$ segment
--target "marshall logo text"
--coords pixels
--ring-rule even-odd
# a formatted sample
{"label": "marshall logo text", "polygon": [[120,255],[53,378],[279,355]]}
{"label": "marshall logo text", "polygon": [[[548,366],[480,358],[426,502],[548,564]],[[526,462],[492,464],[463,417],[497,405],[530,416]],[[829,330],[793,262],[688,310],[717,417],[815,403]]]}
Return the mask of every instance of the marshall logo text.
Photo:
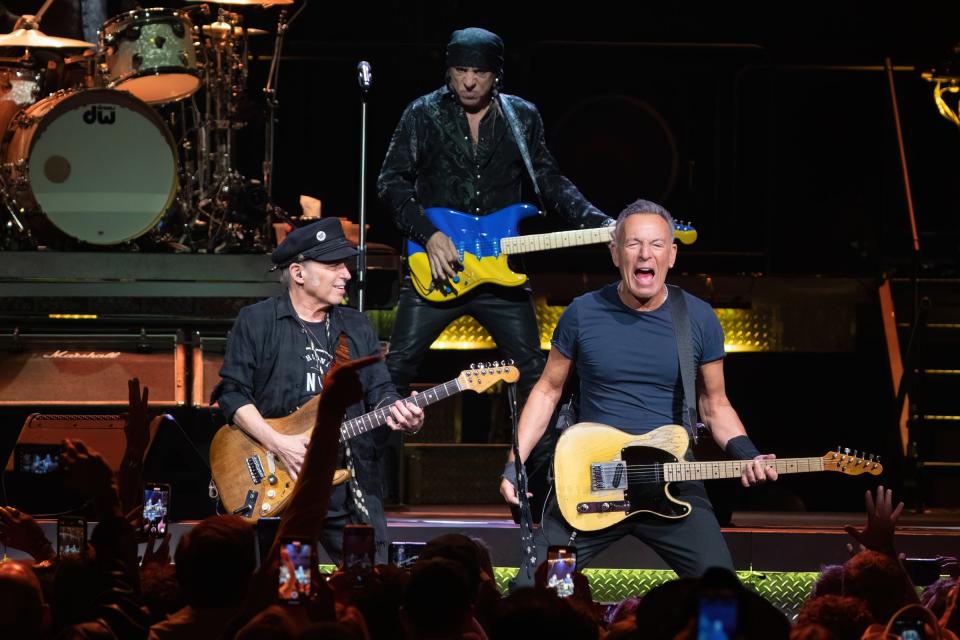
{"label": "marshall logo text", "polygon": [[41,354],[44,359],[115,359],[121,357],[121,352],[82,352],[62,350],[58,350],[51,353]]}

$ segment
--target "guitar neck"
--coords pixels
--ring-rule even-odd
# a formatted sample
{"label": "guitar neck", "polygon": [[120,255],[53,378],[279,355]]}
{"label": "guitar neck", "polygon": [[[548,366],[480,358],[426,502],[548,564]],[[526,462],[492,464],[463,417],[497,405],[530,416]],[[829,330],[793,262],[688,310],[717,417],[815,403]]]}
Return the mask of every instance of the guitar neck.
{"label": "guitar neck", "polygon": [[[341,426],[341,435],[340,440],[344,441],[360,435],[385,424],[387,419],[391,415],[389,405],[388,405],[344,422]],[[454,379],[419,394],[406,398],[405,402],[410,403],[422,408],[456,394],[462,391],[458,379]]]}
{"label": "guitar neck", "polygon": [[605,227],[555,232],[522,236],[505,237],[500,240],[501,252],[509,254],[517,254],[541,251],[592,244],[609,243],[614,227]]}
{"label": "guitar neck", "polygon": [[[726,460],[709,462],[687,462],[667,463],[663,464],[663,481],[668,482],[691,480],[732,478],[741,476],[744,467],[751,460]],[[819,457],[810,457],[806,458],[787,458],[764,461],[765,465],[774,467],[779,474],[807,473],[825,471],[823,459]]]}

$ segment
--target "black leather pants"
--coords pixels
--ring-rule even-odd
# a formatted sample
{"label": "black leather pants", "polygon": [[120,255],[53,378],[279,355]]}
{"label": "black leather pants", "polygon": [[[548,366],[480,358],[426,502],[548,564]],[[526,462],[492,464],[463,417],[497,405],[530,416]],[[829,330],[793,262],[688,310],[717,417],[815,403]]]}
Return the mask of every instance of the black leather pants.
{"label": "black leather pants", "polygon": [[393,334],[386,363],[394,383],[404,396],[429,347],[450,322],[463,315],[470,315],[486,328],[497,344],[501,359],[514,361],[520,372],[519,391],[524,399],[538,379],[545,364],[545,358],[540,348],[539,332],[531,295],[528,289],[493,286],[479,288],[449,303],[427,302],[406,281],[401,289]]}

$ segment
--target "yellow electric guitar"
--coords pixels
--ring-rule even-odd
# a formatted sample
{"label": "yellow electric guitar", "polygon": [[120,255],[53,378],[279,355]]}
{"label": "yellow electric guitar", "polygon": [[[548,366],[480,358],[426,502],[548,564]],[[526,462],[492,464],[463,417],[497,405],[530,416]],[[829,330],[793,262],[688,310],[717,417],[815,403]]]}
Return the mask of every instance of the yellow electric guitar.
{"label": "yellow electric guitar", "polygon": [[[210,462],[213,478],[219,492],[220,499],[226,509],[252,522],[263,516],[277,515],[286,507],[295,485],[281,461],[235,425],[225,425],[215,434],[210,449]],[[517,382],[520,373],[516,367],[498,363],[470,367],[461,372],[457,378],[405,399],[421,408],[466,390],[480,393],[498,382]],[[294,413],[282,418],[265,420],[276,431],[283,434],[310,434],[316,422],[320,395],[313,398]],[[390,414],[388,406],[346,421],[341,426],[340,440],[344,441],[383,425]],[[347,481],[351,475],[347,469],[337,469],[332,479],[334,486]]]}
{"label": "yellow electric guitar", "polygon": [[[612,526],[637,513],[646,513],[669,519],[684,518],[692,512],[691,504],[677,499],[669,493],[672,482],[740,477],[746,460],[681,462],[690,439],[685,427],[668,424],[643,435],[633,435],[612,427],[596,423],[580,423],[565,429],[555,450],[554,473],[558,504],[564,517],[571,526],[581,531],[596,531]],[[883,473],[879,458],[838,450],[819,457],[774,459],[768,462],[781,474],[829,471],[852,475]]]}
{"label": "yellow electric guitar", "polygon": [[[408,262],[412,283],[421,297],[434,302],[450,301],[482,284],[488,283],[511,287],[522,285],[528,276],[511,271],[507,261],[508,255],[550,250],[590,244],[609,243],[613,227],[605,227],[520,236],[517,230],[519,221],[538,214],[537,208],[527,204],[516,204],[485,216],[469,215],[445,208],[427,208],[424,213],[439,230],[450,237],[459,254],[462,269],[454,279],[440,283],[434,282],[426,251],[423,246],[411,240],[407,243]],[[676,223],[674,237],[685,245],[696,242],[697,232],[691,225]]]}

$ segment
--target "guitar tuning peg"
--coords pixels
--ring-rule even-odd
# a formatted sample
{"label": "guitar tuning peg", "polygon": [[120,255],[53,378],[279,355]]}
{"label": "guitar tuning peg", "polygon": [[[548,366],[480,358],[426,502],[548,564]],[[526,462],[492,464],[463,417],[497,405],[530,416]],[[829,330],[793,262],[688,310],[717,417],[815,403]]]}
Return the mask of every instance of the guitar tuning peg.
{"label": "guitar tuning peg", "polygon": [[852,456],[853,458],[857,458],[858,456],[858,450],[854,449],[853,452]]}
{"label": "guitar tuning peg", "polygon": [[470,363],[470,368],[471,370],[475,369],[476,365],[476,363]]}
{"label": "guitar tuning peg", "polygon": [[874,454],[869,454],[868,458],[870,462],[873,462],[875,457]]}
{"label": "guitar tuning peg", "polygon": [[844,449],[844,453],[845,455],[849,455],[850,453],[850,449],[845,447]]}
{"label": "guitar tuning peg", "polygon": [[508,362],[508,366],[513,366],[515,363],[516,362],[512,359],[509,359]]}

